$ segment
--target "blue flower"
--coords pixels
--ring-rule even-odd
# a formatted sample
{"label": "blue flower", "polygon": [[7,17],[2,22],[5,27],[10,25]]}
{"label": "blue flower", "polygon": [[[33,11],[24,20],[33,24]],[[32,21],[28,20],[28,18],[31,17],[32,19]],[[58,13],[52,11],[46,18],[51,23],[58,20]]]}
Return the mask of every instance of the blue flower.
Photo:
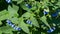
{"label": "blue flower", "polygon": [[10,20],[6,20],[7,24],[11,24],[11,21]]}
{"label": "blue flower", "polygon": [[50,33],[52,32],[57,28],[54,27],[52,28],[51,28],[46,32]]}
{"label": "blue flower", "polygon": [[51,28],[54,30],[57,28],[53,27]]}
{"label": "blue flower", "polygon": [[13,25],[12,23],[11,27],[15,27],[14,23]]}
{"label": "blue flower", "polygon": [[9,20],[5,21],[8,22],[6,23],[13,27],[14,23],[13,25],[12,22]]}
{"label": "blue flower", "polygon": [[15,29],[19,31],[22,29],[18,27]]}
{"label": "blue flower", "polygon": [[16,29],[16,26],[13,28]]}
{"label": "blue flower", "polygon": [[27,20],[26,22],[27,24],[31,24],[33,23],[29,20]]}
{"label": "blue flower", "polygon": [[11,26],[14,24],[11,24],[13,23],[9,24]]}
{"label": "blue flower", "polygon": [[22,29],[20,28],[15,26],[14,29],[20,31]]}
{"label": "blue flower", "polygon": [[58,15],[58,13],[54,13],[50,16],[55,17],[59,16]]}
{"label": "blue flower", "polygon": [[8,24],[16,30],[20,31],[22,29],[20,28],[15,26],[15,24],[11,24],[13,23],[9,20],[6,21],[7,23]]}
{"label": "blue flower", "polygon": [[11,3],[11,0],[6,0],[7,3]]}
{"label": "blue flower", "polygon": [[44,15],[47,15],[48,13],[49,12],[43,11]]}
{"label": "blue flower", "polygon": [[28,4],[25,5],[29,8],[32,8],[32,6]]}

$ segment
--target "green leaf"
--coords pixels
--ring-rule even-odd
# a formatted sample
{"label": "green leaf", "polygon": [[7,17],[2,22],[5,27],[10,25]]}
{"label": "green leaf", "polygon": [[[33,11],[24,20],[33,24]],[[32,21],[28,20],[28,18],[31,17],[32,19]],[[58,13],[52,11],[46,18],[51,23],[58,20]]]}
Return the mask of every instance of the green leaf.
{"label": "green leaf", "polygon": [[60,8],[60,1],[59,1],[55,4],[58,5]]}
{"label": "green leaf", "polygon": [[30,11],[31,12],[27,12],[22,15],[22,17],[30,18],[32,16],[37,16],[35,14]]}
{"label": "green leaf", "polygon": [[19,1],[17,0],[11,0],[14,1]]}
{"label": "green leaf", "polygon": [[30,21],[31,20],[33,25],[37,27],[39,27],[38,20],[37,22],[36,18],[32,17],[30,17]]}
{"label": "green leaf", "polygon": [[8,26],[2,26],[4,27],[0,27],[0,32],[3,33],[10,33],[8,34],[12,33],[13,28],[12,28]]}
{"label": "green leaf", "polygon": [[29,30],[26,24],[24,23],[23,18],[19,18],[20,22],[19,25],[22,29],[24,32],[29,33]]}
{"label": "green leaf", "polygon": [[4,20],[9,18],[10,17],[8,13],[8,11],[4,10],[0,12],[0,20]]}
{"label": "green leaf", "polygon": [[36,10],[37,9],[36,6],[34,7],[32,7],[31,10]]}
{"label": "green leaf", "polygon": [[31,13],[27,12],[23,14],[22,17],[24,17],[29,18],[31,15]]}
{"label": "green leaf", "polygon": [[41,17],[40,19],[44,24],[50,28],[50,26],[46,20],[47,19],[46,16]]}
{"label": "green leaf", "polygon": [[27,7],[25,2],[23,3],[20,4],[20,5],[24,10],[28,11],[32,10]]}
{"label": "green leaf", "polygon": [[19,21],[17,17],[15,17],[8,20],[12,20],[10,21],[13,22],[15,24],[19,24]]}
{"label": "green leaf", "polygon": [[4,15],[8,13],[6,10],[4,10],[0,12],[0,16]]}
{"label": "green leaf", "polygon": [[36,4],[39,9],[41,6],[41,4],[40,3],[36,1]]}
{"label": "green leaf", "polygon": [[17,4],[19,4],[23,2],[25,0],[18,0]]}
{"label": "green leaf", "polygon": [[9,15],[12,17],[12,16],[15,17],[13,16],[17,17],[18,16],[17,12],[18,10],[18,6],[13,5],[13,9],[10,5],[8,8]]}
{"label": "green leaf", "polygon": [[2,16],[1,15],[0,20],[4,20],[10,18],[9,14],[7,14]]}
{"label": "green leaf", "polygon": [[60,32],[57,33],[60,34]]}
{"label": "green leaf", "polygon": [[2,22],[0,20],[0,25],[2,25]]}
{"label": "green leaf", "polygon": [[34,0],[28,0],[31,1],[36,1]]}
{"label": "green leaf", "polygon": [[41,34],[45,34],[47,33],[41,32]]}

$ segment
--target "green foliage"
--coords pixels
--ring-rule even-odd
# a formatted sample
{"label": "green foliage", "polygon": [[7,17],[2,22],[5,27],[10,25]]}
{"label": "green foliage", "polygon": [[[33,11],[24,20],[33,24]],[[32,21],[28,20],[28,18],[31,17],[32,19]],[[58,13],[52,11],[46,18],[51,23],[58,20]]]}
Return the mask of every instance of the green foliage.
{"label": "green foliage", "polygon": [[[60,32],[58,32],[59,29],[60,29],[59,26],[60,26],[59,22],[60,23],[59,19],[60,20],[59,18],[60,18],[59,16],[60,16],[60,12],[58,12],[59,15],[57,17],[53,17],[50,15],[53,13],[58,9],[60,8],[60,0],[27,0],[27,2],[24,2],[24,0],[12,0],[12,2],[11,3],[8,3],[6,1],[3,0],[3,1],[2,0],[0,1],[0,5],[1,5],[0,8],[1,10],[0,10],[0,34],[4,33],[4,34],[14,34],[15,33],[15,34],[33,34],[34,33],[34,34],[37,34],[37,33],[40,34],[41,33],[41,34],[48,34],[47,29],[48,29],[50,28],[53,27],[53,26],[56,27],[57,29],[56,29],[56,31],[53,32],[53,34],[60,34]],[[5,20],[7,19],[10,20],[13,24],[15,24],[16,26],[21,28],[21,31],[18,31],[16,30],[6,23],[6,21],[3,20]],[[8,8],[5,9],[5,8],[1,8],[2,5],[1,3],[5,3]],[[46,9],[46,12],[49,12],[49,14],[46,15],[44,15],[43,10]],[[28,24],[26,23],[26,20],[30,20],[32,24]],[[57,21],[59,21],[58,23],[59,25],[56,24],[55,22],[53,22],[54,20],[53,19],[56,19]],[[25,5],[28,4],[31,5],[32,8],[29,8]],[[3,7],[5,7],[4,5]],[[53,23],[55,24],[53,25]],[[57,28],[56,26],[58,26]],[[2,9],[4,9],[2,10]],[[50,19],[48,20],[48,19]],[[13,31],[15,31],[13,32]],[[7,5],[8,5],[8,6]],[[3,22],[2,22],[3,21]],[[55,25],[55,26],[54,25]],[[57,31],[57,32],[56,32]],[[55,33],[54,32],[55,32]]]}

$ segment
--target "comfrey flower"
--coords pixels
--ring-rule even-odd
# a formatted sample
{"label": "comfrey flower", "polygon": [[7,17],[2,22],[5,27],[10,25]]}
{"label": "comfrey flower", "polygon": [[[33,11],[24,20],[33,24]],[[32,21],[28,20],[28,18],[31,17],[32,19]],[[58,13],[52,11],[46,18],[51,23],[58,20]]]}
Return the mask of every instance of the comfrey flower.
{"label": "comfrey flower", "polygon": [[16,25],[12,24],[13,23],[9,20],[5,21],[8,22],[6,23],[13,27],[14,26]]}
{"label": "comfrey flower", "polygon": [[47,15],[48,13],[49,12],[43,11],[44,15]]}
{"label": "comfrey flower", "polygon": [[26,22],[27,24],[31,24],[33,23],[29,20],[27,20]]}
{"label": "comfrey flower", "polygon": [[19,31],[22,29],[18,27],[15,29]]}
{"label": "comfrey flower", "polygon": [[14,23],[13,25],[12,23],[11,27],[15,27]]}
{"label": "comfrey flower", "polygon": [[54,13],[50,16],[55,17],[59,16],[58,15],[58,13]]}
{"label": "comfrey flower", "polygon": [[11,21],[10,20],[6,20],[7,24],[11,24]]}
{"label": "comfrey flower", "polygon": [[15,26],[14,29],[20,31],[22,29],[20,28]]}
{"label": "comfrey flower", "polygon": [[26,4],[26,7],[31,8],[32,8],[32,6],[28,4]]}
{"label": "comfrey flower", "polygon": [[20,28],[15,26],[15,24],[11,24],[13,23],[9,20],[6,21],[7,23],[8,24],[16,30],[20,31],[22,29]]}
{"label": "comfrey flower", "polygon": [[51,28],[46,32],[50,33],[52,32],[57,28],[54,27],[52,28]]}
{"label": "comfrey flower", "polygon": [[49,11],[48,12],[45,8],[43,12],[45,16],[46,15],[50,12]]}
{"label": "comfrey flower", "polygon": [[6,0],[7,3],[11,3],[11,0]]}

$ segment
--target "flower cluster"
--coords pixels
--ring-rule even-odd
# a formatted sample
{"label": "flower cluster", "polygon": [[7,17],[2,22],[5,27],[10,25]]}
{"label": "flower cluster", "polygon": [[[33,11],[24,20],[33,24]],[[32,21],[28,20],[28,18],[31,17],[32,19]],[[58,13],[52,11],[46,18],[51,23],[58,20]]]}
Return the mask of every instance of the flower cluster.
{"label": "flower cluster", "polygon": [[57,28],[53,27],[51,28],[46,32],[50,33],[52,32]]}
{"label": "flower cluster", "polygon": [[48,13],[49,12],[43,11],[44,15],[47,15]]}
{"label": "flower cluster", "polygon": [[24,4],[27,6],[25,7],[32,8],[32,6],[28,4]]}
{"label": "flower cluster", "polygon": [[15,24],[14,24],[9,20],[6,21],[7,23],[8,24],[16,30],[20,31],[22,29],[19,27],[15,26]]}
{"label": "flower cluster", "polygon": [[27,24],[31,24],[33,23],[29,20],[27,20],[26,22]]}
{"label": "flower cluster", "polygon": [[[58,15],[58,11],[52,14],[50,15],[53,17],[57,17]],[[44,8],[43,14],[44,12],[44,15],[46,15],[50,12],[47,12]]]}
{"label": "flower cluster", "polygon": [[45,11],[47,10],[45,8],[43,12],[45,16],[46,15],[50,12]]}
{"label": "flower cluster", "polygon": [[54,13],[50,16],[55,17],[59,16],[58,15],[58,13]]}

